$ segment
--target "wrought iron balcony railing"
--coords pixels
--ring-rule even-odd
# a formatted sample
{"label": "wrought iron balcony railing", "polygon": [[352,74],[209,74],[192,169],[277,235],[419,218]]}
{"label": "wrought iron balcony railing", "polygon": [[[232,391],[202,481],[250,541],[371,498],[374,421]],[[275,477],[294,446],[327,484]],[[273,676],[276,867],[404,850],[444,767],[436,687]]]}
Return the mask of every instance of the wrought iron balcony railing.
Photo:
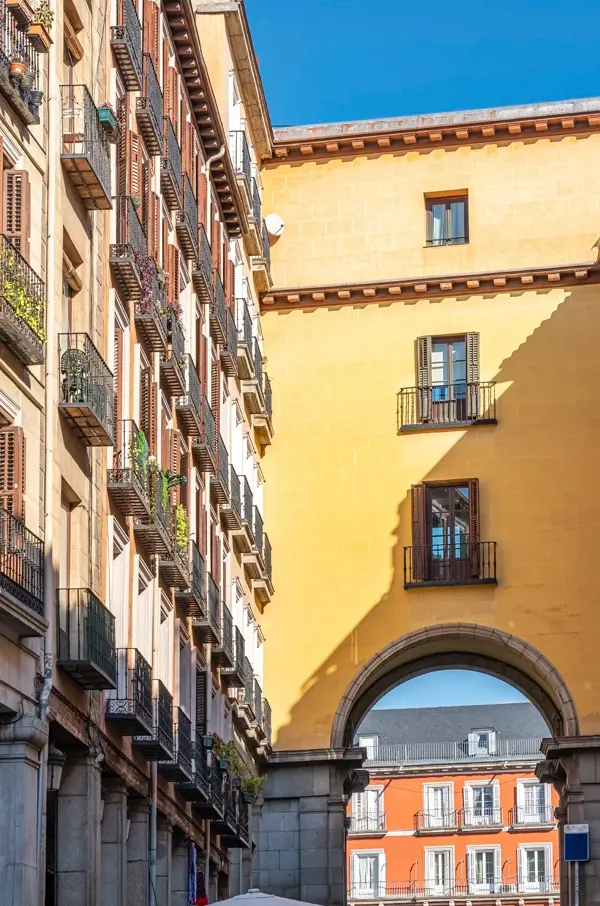
{"label": "wrought iron balcony railing", "polygon": [[61,85],[61,117],[62,139],[61,158],[64,168],[68,173],[86,209],[106,210],[111,208],[111,165],[110,144],[107,133],[100,124],[98,111],[86,86],[82,85]]}
{"label": "wrought iron balcony railing", "polygon": [[419,810],[415,815],[415,831],[420,832],[427,831],[436,832],[453,831],[461,826],[461,809],[441,808],[439,809]]}
{"label": "wrought iron balcony railing", "polygon": [[244,554],[250,553],[254,545],[254,525],[253,521],[254,515],[253,495],[247,478],[243,475],[238,477],[239,487],[239,514],[234,496],[237,493],[236,484],[232,476],[231,482],[232,496],[230,517],[231,521],[230,531],[232,531],[237,548]]}
{"label": "wrought iron balcony railing", "polygon": [[238,334],[237,339],[237,361],[239,377],[243,380],[247,380],[251,379],[254,373],[254,360],[252,326],[252,320],[247,301],[243,298],[236,298],[236,318]]}
{"label": "wrought iron balcony railing", "polygon": [[158,761],[158,771],[164,778],[173,782],[190,782],[193,776],[192,753],[193,755],[191,724],[190,720],[181,708],[176,708],[176,722],[173,729],[173,757]]}
{"label": "wrought iron balcony railing", "polygon": [[200,469],[214,474],[216,470],[217,452],[216,429],[215,419],[208,399],[204,397],[202,408],[202,425],[201,432],[199,437],[193,438],[192,445],[193,454],[197,458]]}
{"label": "wrought iron balcony railing", "polygon": [[359,835],[375,835],[385,833],[386,829],[386,813],[375,812],[357,816],[351,816],[349,833]]}
{"label": "wrought iron balcony railing", "polygon": [[221,636],[221,625],[220,608],[219,589],[212,576],[208,574],[207,583],[207,605],[202,612],[192,616],[192,625],[200,641],[214,645],[219,644]]}
{"label": "wrought iron balcony railing", "polygon": [[246,527],[252,542],[254,539],[254,508],[252,491],[250,485],[246,476],[242,476],[241,483],[241,514],[242,522]]}
{"label": "wrought iron balcony railing", "polygon": [[183,193],[182,160],[180,147],[172,125],[170,117],[164,117],[164,148],[161,163],[161,190],[168,203],[170,210],[182,208],[183,203]]}
{"label": "wrought iron balcony railing", "polygon": [[231,531],[238,532],[241,528],[241,485],[240,480],[233,466],[230,464],[229,471],[229,502],[221,507],[220,516],[226,528]]}
{"label": "wrought iron balcony railing", "polygon": [[113,446],[115,431],[114,409],[115,405],[114,382],[113,376],[88,334],[83,333],[59,334],[60,363],[59,408],[69,423],[87,446]]}
{"label": "wrought iron balcony railing", "polygon": [[118,4],[118,25],[111,27],[111,46],[118,62],[120,71],[127,91],[139,91],[142,83],[142,30],[135,4],[132,0],[121,0]]}
{"label": "wrought iron balcony railing", "polygon": [[264,377],[264,388],[265,410],[267,416],[272,424],[272,390],[270,380],[267,374],[265,372]]}
{"label": "wrought iron balcony railing", "polygon": [[0,597],[4,592],[14,598],[39,617],[44,617],[44,542],[29,531],[21,521],[16,519],[6,510],[0,507]]}
{"label": "wrought iron balcony railing", "polygon": [[157,289],[151,279],[150,285],[146,287],[146,278],[141,272],[147,270],[148,257],[147,252],[147,238],[138,214],[138,209],[130,196],[119,196],[116,200],[116,243],[111,244],[109,254],[110,263],[125,295],[129,299],[141,300]]}
{"label": "wrought iron balcony railing", "polygon": [[256,506],[254,508],[254,535],[256,548],[262,556],[264,549],[264,537],[263,520],[260,512]]}
{"label": "wrought iron balcony railing", "polygon": [[404,547],[404,587],[480,584],[496,584],[496,542],[469,542],[468,537],[464,536],[459,540],[445,544]]}
{"label": "wrought iron balcony railing", "polygon": [[187,514],[181,505],[172,505],[170,515],[170,528],[171,540],[170,549],[168,553],[159,558],[159,567],[161,576],[168,586],[177,589],[185,589],[189,587],[190,579],[189,548],[189,523]]}
{"label": "wrought iron balcony railing", "polygon": [[472,762],[477,763],[515,761],[539,761],[542,757],[540,752],[541,738],[509,739],[497,739],[493,750],[473,749],[468,742],[429,742],[371,746],[367,748],[367,759],[365,763],[366,767],[440,764],[446,764]]}
{"label": "wrought iron balcony railing", "polygon": [[183,178],[183,208],[177,215],[177,219],[176,228],[181,248],[184,252],[187,259],[197,260],[199,252],[198,239],[198,211],[196,198],[189,178],[186,173]]}
{"label": "wrought iron balcony railing", "polygon": [[191,780],[186,780],[177,782],[176,789],[187,801],[192,802],[195,807],[206,810],[210,799],[210,771],[205,752],[201,744],[196,736],[196,743],[192,747],[193,758],[192,775]]}
{"label": "wrought iron balcony railing", "polygon": [[180,422],[188,436],[199,437],[202,433],[202,395],[200,382],[194,361],[190,354],[185,354],[183,368],[185,387],[185,393],[176,400],[176,408]]}
{"label": "wrought iron balcony railing", "polygon": [[484,382],[468,383],[463,383],[403,388],[398,392],[397,405],[398,431],[406,431],[424,428],[461,426],[472,424],[496,424],[495,382]]}
{"label": "wrought iron balcony railing", "polygon": [[244,190],[249,201],[252,202],[252,186],[251,159],[250,150],[245,131],[239,130],[229,132],[230,144],[230,151],[235,171]]}
{"label": "wrought iron balcony railing", "polygon": [[509,820],[510,826],[526,826],[553,825],[556,823],[555,814],[555,807],[552,805],[541,805],[521,806],[511,807]]}
{"label": "wrought iron balcony railing", "polygon": [[195,290],[202,303],[212,303],[213,297],[213,271],[211,247],[203,224],[199,223],[199,253],[197,261],[193,262],[192,273],[192,279]]}
{"label": "wrought iron balcony railing", "polygon": [[221,629],[219,642],[212,652],[215,664],[224,669],[232,669],[234,662],[233,621],[231,612],[224,602],[221,609]]}
{"label": "wrought iron balcony railing", "polygon": [[153,714],[152,729],[149,734],[135,735],[132,740],[132,745],[141,751],[147,760],[154,761],[173,760],[175,753],[173,715],[173,698],[162,681],[155,679],[152,683],[152,708]]}
{"label": "wrought iron balcony railing", "polygon": [[[257,338],[254,336],[252,351],[252,370],[250,371],[248,362],[241,362],[240,356],[240,364],[241,370],[247,369],[248,373],[248,378],[242,381],[241,388],[244,395],[246,406],[251,415],[265,415],[265,410],[263,368],[263,360],[261,350]],[[248,360],[250,356],[245,356]]]}
{"label": "wrought iron balcony railing", "polygon": [[263,556],[265,568],[265,574],[270,582],[272,579],[272,549],[270,541],[266,532],[264,534]]}
{"label": "wrought iron balcony railing", "polygon": [[154,68],[151,57],[148,53],[144,53],[143,60],[142,93],[137,99],[136,109],[138,125],[150,154],[159,155],[162,149],[163,121],[163,101],[162,92]]}
{"label": "wrought iron balcony railing", "polygon": [[455,899],[465,897],[479,897],[483,895],[502,896],[513,896],[521,894],[540,894],[549,895],[559,893],[559,878],[553,878],[549,875],[541,875],[535,880],[529,880],[521,876],[497,875],[493,874],[480,878],[445,880],[435,879],[396,881],[387,880],[362,882],[351,881],[348,890],[348,896],[351,901],[415,900],[429,900],[433,898]]}
{"label": "wrought iron balcony railing", "polygon": [[226,340],[224,345],[220,349],[220,357],[224,373],[228,376],[235,377],[238,373],[238,350],[237,346],[238,340],[238,333],[234,317],[232,311],[228,308],[226,314]]}
{"label": "wrought iron balcony railing", "polygon": [[265,737],[265,742],[270,746],[272,742],[272,716],[271,707],[268,701],[264,698],[263,703],[263,729]]}
{"label": "wrought iron balcony railing", "polygon": [[250,215],[253,220],[258,224],[262,223],[261,202],[260,191],[256,180],[253,176],[252,181],[252,205]]}
{"label": "wrought iron balcony railing", "polygon": [[231,668],[222,670],[222,674],[229,688],[243,688],[246,682],[245,667],[245,661],[246,657],[245,650],[245,641],[241,630],[236,625],[233,640],[233,663]]}
{"label": "wrought iron balcony railing", "polygon": [[118,423],[112,469],[108,470],[107,489],[124,515],[148,518],[150,511],[150,502],[148,490],[148,465],[149,449],[146,437],[133,420],[125,420]]}
{"label": "wrought iron balcony railing", "polygon": [[214,298],[211,303],[210,310],[210,328],[211,334],[216,343],[223,344],[226,342],[226,299],[224,290],[219,273],[215,270],[214,277]]}
{"label": "wrought iron balcony railing", "polygon": [[[40,105],[39,94],[43,71],[40,56],[27,36],[27,30],[5,5],[0,23],[0,91],[7,101],[27,125],[40,123],[39,110]],[[11,62],[16,60],[24,63],[26,74],[31,74],[32,85],[28,88],[22,87],[21,78],[11,74]]]}
{"label": "wrought iron balcony railing", "polygon": [[180,605],[183,612],[186,616],[195,619],[206,620],[206,566],[204,558],[195,542],[191,543],[191,578],[190,585],[185,589],[177,590],[175,596]]}
{"label": "wrought iron balcony railing", "polygon": [[184,365],[185,361],[185,338],[183,328],[178,316],[174,310],[170,310],[168,317],[168,345],[167,350],[161,362],[160,368],[161,378],[171,395],[178,396],[185,393]]}
{"label": "wrought iron balcony railing", "polygon": [[[167,344],[168,325],[166,295],[165,290],[160,281],[155,266],[143,252],[142,258],[138,256],[137,267],[143,269],[146,274],[149,268],[152,274],[150,282],[144,274],[143,281],[143,290],[135,302],[135,322],[138,333],[142,335],[150,349],[164,354]],[[145,286],[148,281],[151,287]]]}
{"label": "wrought iron balcony railing", "polygon": [[259,292],[264,292],[268,290],[271,284],[271,256],[269,235],[263,219],[261,226],[261,233],[260,237],[261,243],[259,254],[252,258],[252,267],[255,283]]}
{"label": "wrought iron balcony railing", "polygon": [[115,644],[115,617],[88,588],[68,588],[58,590],[57,616],[58,632],[58,648],[57,665],[85,689],[114,689],[117,681],[117,662]]}
{"label": "wrought iron balcony railing", "polygon": [[134,534],[148,554],[154,554],[166,557],[172,555],[171,513],[167,479],[155,469],[148,469],[148,477],[149,516],[135,517],[134,522]]}
{"label": "wrought iron balcony railing", "polygon": [[128,649],[122,648],[117,650],[117,688],[110,691],[106,703],[106,719],[116,726],[123,735],[130,736],[138,734],[151,733],[153,724],[151,670],[150,665],[137,649]]}
{"label": "wrought iron balcony railing", "polygon": [[44,359],[46,292],[42,279],[35,273],[12,243],[6,236],[2,236],[0,256],[0,338],[24,364],[42,364]]}
{"label": "wrought iron balcony railing", "polygon": [[251,664],[247,656],[244,659],[244,671],[245,681],[244,686],[239,695],[238,703],[247,714],[250,722],[255,721],[255,688],[254,677]]}
{"label": "wrought iron balcony railing", "polygon": [[230,503],[229,476],[229,460],[227,448],[221,435],[219,434],[217,445],[217,468],[216,475],[211,478],[211,491],[218,503],[224,505]]}

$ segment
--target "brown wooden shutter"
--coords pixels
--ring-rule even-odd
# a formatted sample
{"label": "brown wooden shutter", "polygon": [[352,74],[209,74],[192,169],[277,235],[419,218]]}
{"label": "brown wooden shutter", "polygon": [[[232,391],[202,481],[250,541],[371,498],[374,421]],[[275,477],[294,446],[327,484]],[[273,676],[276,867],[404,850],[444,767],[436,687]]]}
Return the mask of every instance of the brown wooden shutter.
{"label": "brown wooden shutter", "polygon": [[208,341],[206,336],[202,335],[201,338],[201,350],[202,348],[200,374],[202,387],[204,395],[208,397]]}
{"label": "brown wooden shutter", "polygon": [[171,244],[168,247],[168,266],[167,266],[169,277],[168,294],[169,302],[175,306],[179,303],[180,285],[179,279],[180,275],[180,255],[179,248]]}
{"label": "brown wooden shutter", "polygon": [[207,181],[206,174],[202,171],[201,166],[198,166],[197,184],[198,186],[197,192],[198,206],[198,216],[199,222],[203,224],[206,230],[206,212],[207,190]]}
{"label": "brown wooden shutter", "polygon": [[117,162],[117,191],[120,196],[124,196],[128,194],[128,174],[129,162],[131,158],[130,141],[131,134],[128,125],[128,95],[126,94],[118,100],[117,116],[119,127],[119,132]]}
{"label": "brown wooden shutter", "polygon": [[[211,236],[210,236],[212,252],[213,267],[216,271],[220,269],[220,226],[214,217],[214,210],[211,222]],[[214,207],[211,201],[211,212]]]}
{"label": "brown wooden shutter", "polygon": [[479,494],[479,483],[478,479],[470,479],[468,483],[469,495],[469,540],[471,552],[471,573],[473,578],[479,578],[480,558],[480,551],[479,547],[480,535]]}
{"label": "brown wooden shutter", "polygon": [[24,519],[25,467],[25,440],[23,428],[11,426],[0,429],[0,506],[17,519]]}
{"label": "brown wooden shutter", "polygon": [[0,135],[0,235],[4,233],[4,178],[3,174],[4,170],[4,154],[3,139]]}
{"label": "brown wooden shutter", "polygon": [[422,484],[412,485],[411,493],[412,541],[412,580],[422,580],[427,579],[428,563],[429,530],[428,507],[428,498],[426,485]]}
{"label": "brown wooden shutter", "polygon": [[21,254],[25,260],[29,261],[30,217],[30,186],[28,172],[24,170],[9,169],[4,171],[3,188],[4,201],[3,217],[4,233]]}
{"label": "brown wooden shutter", "polygon": [[116,325],[114,339],[114,381],[115,403],[115,418],[116,450],[121,451],[123,440],[123,429],[122,424],[123,402],[122,398],[123,386],[123,350],[124,330]]}
{"label": "brown wooden shutter", "polygon": [[227,255],[224,260],[225,261],[224,270],[224,288],[227,306],[233,309],[234,284],[235,266],[233,262]]}
{"label": "brown wooden shutter", "polygon": [[158,4],[154,3],[149,0],[144,0],[143,9],[143,46],[144,52],[149,54],[158,78],[159,76],[159,57],[160,35],[160,17]]}
{"label": "brown wooden shutter", "polygon": [[151,206],[151,195],[150,191],[151,183],[151,162],[147,160],[142,162],[141,168],[142,182],[142,195],[141,199],[142,203],[142,223],[147,239],[147,250],[150,254],[151,239],[150,234],[151,221],[150,223],[151,214],[150,212]]}
{"label": "brown wooden shutter", "polygon": [[[130,194],[138,196],[139,200],[143,201],[144,182],[143,169],[142,144],[142,138],[136,133],[130,132],[130,174],[129,178],[130,182]],[[141,221],[143,214],[143,204],[136,210]]]}
{"label": "brown wooden shutter", "polygon": [[161,448],[161,455],[160,459],[163,470],[170,470],[171,454],[171,449],[169,429],[167,427],[167,420],[165,408],[162,405],[160,415]]}
{"label": "brown wooden shutter", "polygon": [[196,738],[207,734],[206,703],[206,675],[204,670],[196,669]]}
{"label": "brown wooden shutter", "polygon": [[166,39],[163,43],[163,57],[162,64],[163,68],[162,75],[163,101],[163,115],[167,118],[170,103],[169,94],[170,96],[169,75],[169,45]]}
{"label": "brown wooden shutter", "polygon": [[152,241],[153,257],[156,262],[158,262],[160,258],[160,235],[161,219],[160,198],[158,194],[153,192],[152,195],[151,205],[152,219]]}
{"label": "brown wooden shutter", "polygon": [[218,356],[213,356],[211,364],[211,407],[213,411],[218,436],[220,428],[220,397],[221,393],[220,372],[220,362]]}
{"label": "brown wooden shutter", "polygon": [[467,366],[466,372],[467,380],[467,415],[471,418],[476,418],[479,413],[479,401],[480,397],[479,386],[479,333],[467,333],[466,338]]}
{"label": "brown wooden shutter", "polygon": [[151,368],[147,368],[142,371],[141,382],[141,428],[145,435],[148,443],[150,454],[156,456],[157,454],[157,424],[158,402],[158,388],[153,379],[153,373]]}
{"label": "brown wooden shutter", "polygon": [[431,416],[431,387],[432,377],[431,373],[432,351],[432,340],[431,336],[426,336],[417,338],[416,345],[417,371],[417,414],[420,421],[428,421]]}
{"label": "brown wooden shutter", "polygon": [[168,242],[169,228],[169,224],[167,219],[165,216],[162,221],[162,265],[164,270],[168,273],[169,269],[169,256],[168,252],[169,246]]}
{"label": "brown wooden shutter", "polygon": [[210,529],[211,551],[211,575],[216,584],[219,585],[221,577],[221,547],[220,540],[218,536],[215,522],[211,518]]}
{"label": "brown wooden shutter", "polygon": [[179,136],[179,77],[177,71],[173,67],[171,76],[172,82],[172,111],[173,127],[176,135]]}
{"label": "brown wooden shutter", "polygon": [[[169,454],[169,470],[175,475],[181,475],[181,434],[179,430],[175,429],[168,430]],[[178,503],[181,501],[180,486],[175,486],[173,496],[173,502]]]}

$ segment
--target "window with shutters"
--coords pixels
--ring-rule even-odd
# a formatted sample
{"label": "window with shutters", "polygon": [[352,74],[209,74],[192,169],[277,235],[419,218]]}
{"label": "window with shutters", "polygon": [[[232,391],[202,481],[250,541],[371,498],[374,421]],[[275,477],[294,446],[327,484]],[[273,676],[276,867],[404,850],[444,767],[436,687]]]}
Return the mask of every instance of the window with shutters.
{"label": "window with shutters", "polygon": [[467,864],[468,892],[472,894],[490,894],[499,892],[501,881],[501,851],[500,846],[492,846],[480,847],[468,846],[467,851]]}
{"label": "window with shutters", "polygon": [[500,806],[500,787],[497,781],[490,782],[466,782],[464,789],[464,811],[463,826],[476,827],[481,826],[486,827],[497,826],[502,823],[502,812]]}
{"label": "window with shutters", "polygon": [[534,844],[522,844],[518,847],[519,885],[519,892],[528,893],[552,893],[558,885],[553,884],[553,873],[552,844],[532,843]]}
{"label": "window with shutters", "polygon": [[361,793],[352,794],[351,811],[351,831],[355,833],[376,833],[385,829],[384,803],[384,786],[370,785]]}
{"label": "window with shutters", "polygon": [[398,403],[398,427],[400,431],[411,430],[420,427],[445,427],[496,423],[495,400],[495,382],[484,382],[480,381],[479,333],[471,333],[447,336],[420,336],[416,342],[416,387],[400,389]]}
{"label": "window with shutters", "polygon": [[18,520],[24,520],[25,470],[25,442],[24,430],[20,427],[11,426],[0,429],[0,507]]}
{"label": "window with shutters", "polygon": [[411,490],[412,532],[412,547],[404,549],[405,587],[425,582],[433,585],[496,582],[496,551],[494,542],[482,542],[480,538],[479,495],[479,483],[476,478],[462,481],[443,483],[426,483],[413,486]]}
{"label": "window with shutters", "polygon": [[468,200],[467,193],[457,193],[447,197],[439,197],[434,195],[425,197],[426,219],[426,246],[434,246],[460,244],[464,244],[469,241],[468,226]]}

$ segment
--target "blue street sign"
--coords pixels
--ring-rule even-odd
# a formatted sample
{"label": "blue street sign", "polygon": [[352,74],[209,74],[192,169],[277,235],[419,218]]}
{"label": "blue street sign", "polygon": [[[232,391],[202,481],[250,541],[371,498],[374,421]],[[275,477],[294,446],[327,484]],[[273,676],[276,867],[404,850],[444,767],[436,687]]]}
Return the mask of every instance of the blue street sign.
{"label": "blue street sign", "polygon": [[578,824],[576,825],[565,825],[564,830],[564,861],[569,862],[584,862],[589,860],[589,825],[585,824]]}

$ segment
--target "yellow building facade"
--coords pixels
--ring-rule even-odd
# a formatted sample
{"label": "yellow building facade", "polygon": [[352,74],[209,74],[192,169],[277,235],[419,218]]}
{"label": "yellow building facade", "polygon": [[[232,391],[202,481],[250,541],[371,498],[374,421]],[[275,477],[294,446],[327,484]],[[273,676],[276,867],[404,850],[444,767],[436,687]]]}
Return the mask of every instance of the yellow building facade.
{"label": "yellow building facade", "polygon": [[[281,217],[286,228],[271,250],[274,288],[262,297],[264,341],[277,415],[277,435],[265,461],[266,515],[277,556],[274,600],[265,615],[265,633],[271,642],[265,662],[274,719],[274,767],[282,796],[284,763],[339,761],[347,770],[359,766],[351,747],[356,727],[371,704],[399,680],[436,667],[468,666],[495,674],[518,686],[543,712],[554,737],[545,750],[553,765],[539,770],[558,785],[565,820],[594,822],[595,759],[600,743],[595,629],[598,592],[593,483],[597,429],[598,238],[600,99],[519,108],[276,130],[275,156],[263,173],[265,209]],[[600,898],[592,868],[585,878],[589,903]],[[331,864],[321,878],[333,903]]]}

